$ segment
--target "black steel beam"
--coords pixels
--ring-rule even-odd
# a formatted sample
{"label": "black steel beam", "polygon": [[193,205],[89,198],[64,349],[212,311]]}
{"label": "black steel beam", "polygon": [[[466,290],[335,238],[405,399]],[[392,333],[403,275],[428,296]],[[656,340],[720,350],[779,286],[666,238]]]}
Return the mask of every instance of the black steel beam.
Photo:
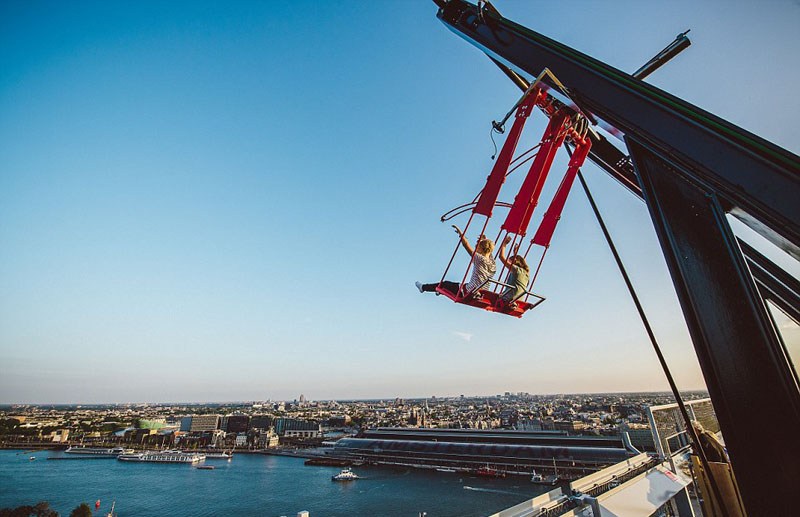
{"label": "black steel beam", "polygon": [[479,18],[476,6],[463,0],[448,0],[436,15],[450,28],[496,59],[531,76],[537,76],[546,66],[567,86],[578,105],[604,120],[626,134],[633,135],[661,153],[669,154],[673,160],[711,186],[725,206],[740,207],[782,238],[775,242],[795,257],[800,257],[800,170],[800,160],[796,155],[628,74],[504,18],[491,10],[485,10]]}
{"label": "black steel beam", "polygon": [[796,510],[795,502],[779,495],[795,489],[800,476],[800,442],[795,435],[800,427],[800,391],[795,373],[772,320],[753,282],[736,240],[729,227],[723,207],[708,186],[691,180],[686,172],[673,166],[632,137],[627,137],[628,145],[656,231],[670,271],[726,443],[745,505],[750,515],[788,515]]}
{"label": "black steel beam", "polygon": [[739,240],[739,245],[762,295],[766,299],[770,301],[797,324],[800,325],[800,282],[744,241]]}

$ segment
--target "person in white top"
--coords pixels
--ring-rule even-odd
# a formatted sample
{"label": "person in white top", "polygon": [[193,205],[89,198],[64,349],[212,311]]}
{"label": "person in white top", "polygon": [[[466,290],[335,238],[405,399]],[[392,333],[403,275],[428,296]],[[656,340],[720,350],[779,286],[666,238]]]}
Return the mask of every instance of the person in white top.
{"label": "person in white top", "polygon": [[[494,242],[481,235],[474,250],[461,230],[453,224],[454,231],[459,235],[461,244],[465,251],[472,256],[472,275],[469,282],[465,284],[460,294],[466,297],[472,296],[477,298],[481,298],[480,289],[496,274],[496,264],[492,255],[494,248]],[[414,283],[420,292],[435,292],[437,287],[440,286],[454,294],[458,293],[460,284],[452,281],[442,281],[441,283],[423,284],[419,282]]]}

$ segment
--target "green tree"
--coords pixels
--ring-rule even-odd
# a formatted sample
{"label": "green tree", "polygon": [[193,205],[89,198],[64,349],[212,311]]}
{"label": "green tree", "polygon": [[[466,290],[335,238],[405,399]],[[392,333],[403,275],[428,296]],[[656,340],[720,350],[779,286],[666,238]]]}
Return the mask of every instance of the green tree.
{"label": "green tree", "polygon": [[36,504],[33,508],[33,514],[37,517],[59,517],[59,513],[51,508],[50,509],[49,503],[43,501]]}
{"label": "green tree", "polygon": [[74,509],[72,511],[70,514],[70,517],[92,517],[93,512],[90,506],[86,503],[82,503]]}
{"label": "green tree", "polygon": [[0,517],[59,517],[59,513],[50,508],[49,503],[42,501],[33,506],[26,505],[15,508],[6,508],[0,509]]}

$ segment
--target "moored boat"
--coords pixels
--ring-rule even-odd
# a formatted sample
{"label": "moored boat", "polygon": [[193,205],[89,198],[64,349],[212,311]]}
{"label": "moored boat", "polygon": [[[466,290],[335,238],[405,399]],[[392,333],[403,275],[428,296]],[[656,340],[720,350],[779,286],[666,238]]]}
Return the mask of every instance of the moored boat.
{"label": "moored boat", "polygon": [[556,475],[550,475],[544,476],[538,473],[534,470],[531,477],[531,482],[537,484],[553,486],[557,484],[561,479]]}
{"label": "moored boat", "polygon": [[480,476],[484,477],[501,478],[506,478],[506,473],[498,470],[487,465],[487,466],[474,470],[474,474]]}
{"label": "moored boat", "polygon": [[127,453],[132,453],[134,449],[126,449],[122,447],[107,448],[103,448],[79,446],[72,446],[63,451],[67,454],[82,456],[99,457],[115,457]]}
{"label": "moored boat", "polygon": [[167,451],[149,451],[127,454],[122,454],[116,457],[119,461],[142,462],[171,463],[185,463],[194,464],[205,460],[205,455],[197,453],[187,453],[176,450],[169,450]]}

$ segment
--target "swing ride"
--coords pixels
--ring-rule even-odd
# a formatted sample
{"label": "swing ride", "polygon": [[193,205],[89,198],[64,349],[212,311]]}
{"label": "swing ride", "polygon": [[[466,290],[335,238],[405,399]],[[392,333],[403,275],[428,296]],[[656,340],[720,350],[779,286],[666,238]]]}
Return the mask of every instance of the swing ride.
{"label": "swing ride", "polygon": [[[769,302],[796,323],[800,323],[800,281],[733,233],[728,218],[736,218],[791,258],[800,261],[800,157],[642,80],[647,73],[687,45],[684,32],[671,47],[634,74],[629,74],[502,17],[490,3],[479,1],[477,6],[464,0],[435,0],[437,16],[445,26],[487,55],[525,94],[516,108],[516,118],[483,191],[474,203],[453,209],[445,217],[471,211],[470,224],[476,216],[486,217],[480,235],[485,233],[495,207],[510,208],[497,236],[511,235],[515,246],[522,243],[556,151],[565,142],[574,148],[569,167],[525,254],[534,246],[542,249],[541,264],[575,176],[585,185],[578,169],[587,158],[645,202],[659,240],[724,437],[745,509],[752,515],[787,515],[796,513],[795,502],[781,494],[793,493],[800,475],[800,443],[794,434],[800,426],[800,382],[794,365],[765,302]],[[512,205],[497,201],[524,123],[535,106],[551,118],[527,175]],[[498,282],[483,286],[478,297],[438,291],[456,302],[519,317],[542,301],[532,293],[532,280],[514,312],[496,302],[504,277],[502,272]],[[649,327],[645,324],[679,405],[682,401]],[[612,144],[594,126],[620,141],[625,151]],[[551,76],[541,74],[548,68],[569,88],[564,88]],[[780,414],[780,425],[765,426]],[[538,78],[529,83],[524,76]]]}
{"label": "swing ride", "polygon": [[[558,101],[546,93],[547,88],[538,78],[527,89],[506,117],[500,122],[493,122],[493,131],[503,134],[505,122],[515,112],[514,121],[484,187],[473,202],[452,209],[441,217],[443,223],[462,213],[471,212],[464,233],[468,231],[478,215],[485,218],[480,232],[481,236],[485,235],[491,221],[495,206],[509,209],[494,242],[509,237],[512,250],[526,260],[535,246],[541,251],[535,271],[522,293],[508,300],[501,298],[502,291],[514,288],[508,283],[510,272],[504,263],[498,276],[501,280],[490,279],[479,289],[469,293],[464,287],[469,268],[464,272],[459,288],[454,292],[442,285],[452,265],[460,244],[458,243],[443,274],[436,292],[458,303],[519,318],[544,301],[544,297],[531,291],[551,243],[554,232],[577,174],[587,157],[592,145],[588,133],[590,129],[585,116]],[[534,235],[523,252],[519,253],[557,152],[566,141],[575,148],[566,171]],[[537,107],[550,118],[539,144],[513,158],[526,122]],[[512,204],[497,200],[507,177],[527,162],[532,162]],[[541,76],[548,76],[556,84],[561,85],[551,72],[545,68]]]}

